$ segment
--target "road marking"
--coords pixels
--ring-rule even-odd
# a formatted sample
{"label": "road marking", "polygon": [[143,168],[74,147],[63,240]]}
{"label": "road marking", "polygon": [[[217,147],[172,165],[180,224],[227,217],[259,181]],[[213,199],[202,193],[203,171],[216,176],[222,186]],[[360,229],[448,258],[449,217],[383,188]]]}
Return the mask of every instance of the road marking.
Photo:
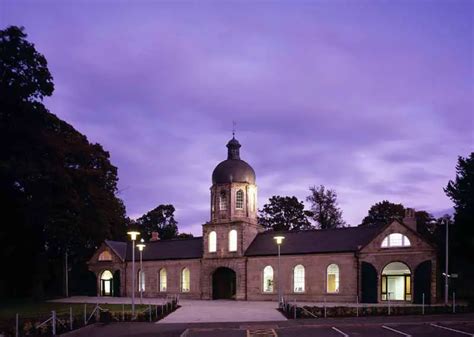
{"label": "road marking", "polygon": [[331,328],[345,337],[349,337],[349,335],[343,332],[335,327],[333,327]]}
{"label": "road marking", "polygon": [[384,325],[382,325],[382,328],[384,328],[388,330],[392,331],[405,336],[407,337],[411,337],[411,335],[401,331],[395,329]]}
{"label": "road marking", "polygon": [[435,327],[447,330],[458,333],[470,336],[474,336],[474,334],[463,331],[450,328],[442,326],[433,323],[429,324],[434,327]]}

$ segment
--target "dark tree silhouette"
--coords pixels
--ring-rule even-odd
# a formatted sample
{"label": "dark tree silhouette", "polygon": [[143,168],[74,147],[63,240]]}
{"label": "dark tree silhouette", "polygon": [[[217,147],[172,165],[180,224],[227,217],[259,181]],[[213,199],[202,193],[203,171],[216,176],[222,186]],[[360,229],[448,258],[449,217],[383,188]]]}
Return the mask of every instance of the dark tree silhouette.
{"label": "dark tree silhouette", "polygon": [[369,225],[367,226],[378,225],[383,225],[388,223],[394,220],[402,220],[404,216],[405,210],[404,206],[402,204],[398,204],[392,203],[386,200],[381,201],[383,202],[379,202],[369,208],[368,214],[362,221],[361,226]]}
{"label": "dark tree silhouette", "polygon": [[104,239],[122,239],[125,234],[125,207],[117,195],[117,168],[110,163],[109,153],[104,150],[100,144],[90,144],[85,136],[47,110],[40,100],[52,94],[54,88],[45,58],[28,42],[22,28],[10,27],[0,32],[0,143],[2,147],[0,153],[0,204],[4,224],[0,233],[0,256],[15,256],[15,262],[10,270],[0,278],[0,296],[58,295],[63,290],[64,271],[62,267],[66,251],[74,277],[81,278],[81,274],[74,271],[84,269],[85,262]]}
{"label": "dark tree silhouette", "polygon": [[178,237],[178,231],[177,222],[174,218],[174,213],[175,209],[173,205],[169,204],[167,205],[160,205],[145,214],[137,220],[137,224],[140,226],[142,234],[145,240],[149,240],[151,237],[151,233],[154,231],[158,232],[161,240],[165,240],[174,238]]}
{"label": "dark tree silhouette", "polygon": [[335,191],[331,189],[326,189],[325,186],[321,185],[318,187],[310,187],[311,194],[308,196],[306,200],[311,203],[311,217],[317,224],[320,229],[327,229],[331,228],[344,227],[345,223],[342,217],[342,212],[338,206],[337,199],[337,195]]}
{"label": "dark tree silhouette", "polygon": [[259,222],[264,228],[277,231],[286,230],[294,230],[309,229],[313,227],[307,218],[304,209],[304,204],[295,197],[272,196],[269,200],[269,203],[264,205],[262,210],[259,210]]}

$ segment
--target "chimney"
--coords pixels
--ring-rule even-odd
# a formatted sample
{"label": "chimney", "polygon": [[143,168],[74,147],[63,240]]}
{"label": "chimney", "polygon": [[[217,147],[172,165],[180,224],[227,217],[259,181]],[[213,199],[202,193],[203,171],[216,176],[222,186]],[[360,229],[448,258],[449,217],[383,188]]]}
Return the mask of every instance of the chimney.
{"label": "chimney", "polygon": [[411,228],[412,230],[417,231],[417,227],[415,213],[415,209],[411,208],[406,208],[405,211],[405,216],[403,219],[403,223],[407,226]]}
{"label": "chimney", "polygon": [[155,231],[154,230],[151,234],[151,237],[150,241],[153,242],[158,241],[160,240],[159,235],[159,233]]}

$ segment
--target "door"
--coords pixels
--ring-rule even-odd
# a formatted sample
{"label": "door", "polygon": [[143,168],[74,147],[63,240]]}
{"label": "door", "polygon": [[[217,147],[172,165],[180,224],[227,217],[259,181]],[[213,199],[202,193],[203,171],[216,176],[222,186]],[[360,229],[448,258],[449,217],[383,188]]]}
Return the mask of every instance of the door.
{"label": "door", "polygon": [[432,264],[430,259],[419,264],[415,270],[414,281],[414,303],[421,304],[423,300],[423,293],[424,297],[425,304],[430,304],[431,296],[431,274]]}
{"label": "door", "polygon": [[236,289],[236,276],[235,272],[231,269],[223,267],[220,267],[215,270],[212,277],[212,285],[213,299],[235,299]]}
{"label": "door", "polygon": [[109,280],[101,280],[101,284],[102,294],[100,295],[105,296],[112,296],[112,279],[107,279]]}

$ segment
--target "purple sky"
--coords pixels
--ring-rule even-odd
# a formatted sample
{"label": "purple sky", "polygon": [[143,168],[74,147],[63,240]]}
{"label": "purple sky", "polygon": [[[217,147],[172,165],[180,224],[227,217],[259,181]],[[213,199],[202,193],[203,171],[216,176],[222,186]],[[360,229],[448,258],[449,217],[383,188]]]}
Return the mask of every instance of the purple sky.
{"label": "purple sky", "polygon": [[256,169],[260,207],[273,195],[295,195],[302,200],[308,195],[308,186],[323,184],[336,190],[345,220],[352,225],[359,224],[371,205],[384,199],[437,213],[453,206],[441,189],[454,177],[457,155],[467,156],[474,148],[474,65],[474,1],[380,1],[248,2],[211,2],[105,1],[4,1],[0,2],[0,23],[2,29],[8,25],[23,25],[39,51],[47,57],[56,87],[53,97],[44,101],[50,110],[109,151],[113,162],[119,168],[120,194],[131,217],[137,217],[161,203],[174,203],[180,231],[201,234],[200,225],[209,219],[209,191],[212,169],[226,157],[225,143],[231,138],[232,119],[237,121],[237,137],[242,145],[241,156]]}

